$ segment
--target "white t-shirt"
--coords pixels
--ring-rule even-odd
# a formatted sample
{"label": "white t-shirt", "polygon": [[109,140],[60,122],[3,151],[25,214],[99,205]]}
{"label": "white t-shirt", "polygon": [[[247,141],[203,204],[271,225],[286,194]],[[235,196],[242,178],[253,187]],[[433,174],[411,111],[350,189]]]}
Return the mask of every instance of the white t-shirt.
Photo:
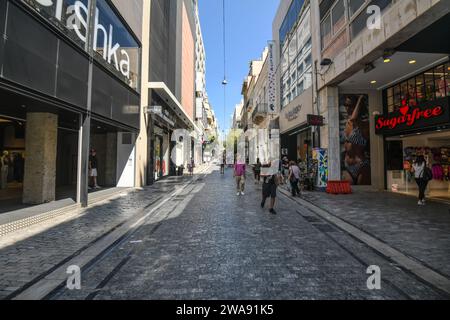
{"label": "white t-shirt", "polygon": [[414,170],[415,178],[423,178],[423,172],[425,168],[425,163],[422,163],[422,165],[414,164],[413,165]]}
{"label": "white t-shirt", "polygon": [[293,175],[294,175],[296,179],[300,179],[300,170],[298,166],[296,165],[294,165],[290,167],[291,170]]}

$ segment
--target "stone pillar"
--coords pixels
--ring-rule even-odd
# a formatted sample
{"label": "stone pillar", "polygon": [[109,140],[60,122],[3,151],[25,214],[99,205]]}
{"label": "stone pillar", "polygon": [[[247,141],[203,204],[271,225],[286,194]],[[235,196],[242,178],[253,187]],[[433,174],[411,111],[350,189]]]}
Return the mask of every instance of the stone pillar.
{"label": "stone pillar", "polygon": [[58,129],[58,115],[50,113],[30,112],[27,115],[25,150],[26,148],[23,196],[23,203],[28,204],[40,204],[55,201],[56,171],[57,143]]}
{"label": "stone pillar", "polygon": [[328,148],[328,180],[341,180],[341,176],[340,143],[339,120],[339,95],[337,87],[325,87],[319,92],[320,98],[321,108],[324,112],[325,117],[329,126],[322,128],[321,147]]}

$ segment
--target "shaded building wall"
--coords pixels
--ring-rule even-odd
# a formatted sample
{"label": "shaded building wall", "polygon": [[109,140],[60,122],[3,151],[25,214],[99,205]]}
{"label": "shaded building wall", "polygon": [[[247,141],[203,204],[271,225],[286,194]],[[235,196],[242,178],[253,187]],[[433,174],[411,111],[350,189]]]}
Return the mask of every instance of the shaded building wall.
{"label": "shaded building wall", "polygon": [[194,121],[194,110],[195,88],[195,43],[193,29],[188,14],[187,7],[183,1],[182,30],[182,79],[182,91],[181,102],[184,109],[190,118]]}

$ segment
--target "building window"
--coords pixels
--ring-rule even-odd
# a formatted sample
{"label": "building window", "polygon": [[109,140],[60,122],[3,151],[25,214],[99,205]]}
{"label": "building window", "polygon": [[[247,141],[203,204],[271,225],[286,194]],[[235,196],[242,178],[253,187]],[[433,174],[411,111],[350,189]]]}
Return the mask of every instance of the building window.
{"label": "building window", "polygon": [[365,0],[348,0],[348,5],[349,17],[353,17],[356,12],[360,9],[365,2]]}
{"label": "building window", "polygon": [[332,36],[331,29],[331,17],[332,16],[328,15],[321,24],[321,41],[322,49],[326,48],[329,44]]}
{"label": "building window", "polygon": [[305,68],[307,69],[311,67],[312,65],[312,57],[310,53],[305,59]]}
{"label": "building window", "polygon": [[336,4],[334,6],[331,11],[332,22],[333,28],[333,35],[337,34],[342,28],[345,24],[346,21],[345,16],[345,9],[344,0],[338,0]]}
{"label": "building window", "polygon": [[398,110],[402,105],[405,100],[409,106],[416,106],[417,104],[445,97],[450,96],[450,64],[448,63],[436,67],[394,86],[385,90],[386,103],[387,111],[390,113]]}

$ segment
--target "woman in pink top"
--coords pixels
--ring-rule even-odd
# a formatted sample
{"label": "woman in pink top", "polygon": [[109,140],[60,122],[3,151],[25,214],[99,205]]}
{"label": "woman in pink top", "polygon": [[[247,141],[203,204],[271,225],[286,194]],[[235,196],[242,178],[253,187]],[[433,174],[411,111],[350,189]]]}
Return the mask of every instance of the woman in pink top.
{"label": "woman in pink top", "polygon": [[234,176],[236,180],[237,190],[237,195],[244,195],[245,181],[245,172],[246,170],[245,163],[242,163],[236,162],[234,169]]}

